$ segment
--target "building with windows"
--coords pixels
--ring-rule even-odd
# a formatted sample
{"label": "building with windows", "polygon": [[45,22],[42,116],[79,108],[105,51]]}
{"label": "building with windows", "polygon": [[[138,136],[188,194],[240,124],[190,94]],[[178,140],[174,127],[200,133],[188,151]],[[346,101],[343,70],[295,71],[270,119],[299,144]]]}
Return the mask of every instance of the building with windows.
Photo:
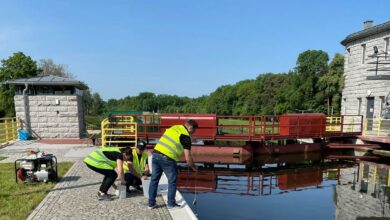
{"label": "building with windows", "polygon": [[39,76],[41,77],[25,78],[12,80],[8,80],[7,83],[15,86],[15,108],[16,116],[20,118],[24,129],[28,131],[30,135],[39,138],[48,139],[81,138],[85,132],[83,90],[88,88],[85,84],[79,81],[71,79],[55,76]]}
{"label": "building with windows", "polygon": [[367,136],[388,137],[390,133],[390,53],[389,55],[390,44],[389,40],[390,36],[390,21],[374,26],[372,21],[366,21],[363,26],[363,30],[348,35],[341,43],[345,48],[344,79],[344,87],[342,93],[342,100],[341,115],[361,115],[364,117],[363,128],[363,136]]}

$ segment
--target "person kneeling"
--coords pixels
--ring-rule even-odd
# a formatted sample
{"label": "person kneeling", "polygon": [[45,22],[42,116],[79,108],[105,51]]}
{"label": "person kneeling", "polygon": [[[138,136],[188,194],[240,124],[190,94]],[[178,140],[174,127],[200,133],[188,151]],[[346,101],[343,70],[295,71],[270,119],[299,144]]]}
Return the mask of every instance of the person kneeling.
{"label": "person kneeling", "polygon": [[124,167],[126,184],[126,189],[127,193],[130,193],[130,186],[134,187],[137,191],[142,191],[141,187],[142,183],[141,178],[143,179],[147,179],[147,177],[151,175],[150,174],[148,164],[148,155],[146,152],[146,143],[143,141],[138,141],[137,146],[136,148],[132,150],[132,159],[131,161],[127,161],[127,163],[124,163]]}

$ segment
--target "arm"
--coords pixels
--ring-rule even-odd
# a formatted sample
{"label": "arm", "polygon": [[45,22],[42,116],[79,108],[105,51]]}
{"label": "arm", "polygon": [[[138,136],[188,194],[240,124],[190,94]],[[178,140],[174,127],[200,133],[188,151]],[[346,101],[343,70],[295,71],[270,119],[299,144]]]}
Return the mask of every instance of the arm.
{"label": "arm", "polygon": [[128,162],[128,166],[130,173],[134,176],[135,176],[140,179],[143,177],[139,175],[136,171],[132,165],[132,162]]}
{"label": "arm", "polygon": [[199,170],[197,168],[193,162],[192,156],[191,155],[191,151],[187,149],[184,149],[184,153],[187,164],[195,171]]}
{"label": "arm", "polygon": [[120,178],[121,184],[125,185],[123,184],[125,184],[125,180],[123,168],[123,160],[119,159],[117,159],[117,165],[118,173]]}

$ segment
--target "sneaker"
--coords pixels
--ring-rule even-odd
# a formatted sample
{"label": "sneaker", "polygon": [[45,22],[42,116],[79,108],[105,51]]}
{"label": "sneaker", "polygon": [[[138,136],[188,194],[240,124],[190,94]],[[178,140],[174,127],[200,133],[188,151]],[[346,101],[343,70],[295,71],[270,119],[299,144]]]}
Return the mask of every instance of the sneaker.
{"label": "sneaker", "polygon": [[98,200],[107,201],[108,201],[112,200],[111,196],[107,194],[102,194],[98,192],[97,196]]}
{"label": "sneaker", "polygon": [[172,206],[170,205],[167,206],[167,207],[169,210],[182,208],[182,206],[176,203]]}
{"label": "sneaker", "polygon": [[134,190],[138,192],[143,192],[143,191],[142,187],[138,186],[133,186]]}
{"label": "sneaker", "polygon": [[148,209],[151,210],[157,208],[157,204],[155,204],[151,206],[149,204]]}

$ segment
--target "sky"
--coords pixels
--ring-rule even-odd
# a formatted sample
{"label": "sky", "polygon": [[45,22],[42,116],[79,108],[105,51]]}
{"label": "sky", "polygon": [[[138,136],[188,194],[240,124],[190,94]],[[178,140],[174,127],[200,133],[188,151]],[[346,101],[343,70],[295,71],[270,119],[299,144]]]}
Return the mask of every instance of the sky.
{"label": "sky", "polygon": [[233,84],[245,79],[255,79],[259,74],[288,72],[294,68],[299,54],[307,50],[323,50],[329,54],[330,59],[337,53],[344,54],[344,48],[340,43],[347,35],[362,30],[364,20],[373,20],[376,25],[390,20],[390,0],[384,0],[325,0],[267,0],[141,0],[105,1],[55,0],[0,0],[0,60],[7,59],[14,53],[20,51],[34,60],[51,59],[57,64],[66,65],[68,69],[77,79],[86,83],[93,92],[98,92],[104,100],[135,96],[142,92],[183,96],[194,98],[209,94],[222,85]]}

